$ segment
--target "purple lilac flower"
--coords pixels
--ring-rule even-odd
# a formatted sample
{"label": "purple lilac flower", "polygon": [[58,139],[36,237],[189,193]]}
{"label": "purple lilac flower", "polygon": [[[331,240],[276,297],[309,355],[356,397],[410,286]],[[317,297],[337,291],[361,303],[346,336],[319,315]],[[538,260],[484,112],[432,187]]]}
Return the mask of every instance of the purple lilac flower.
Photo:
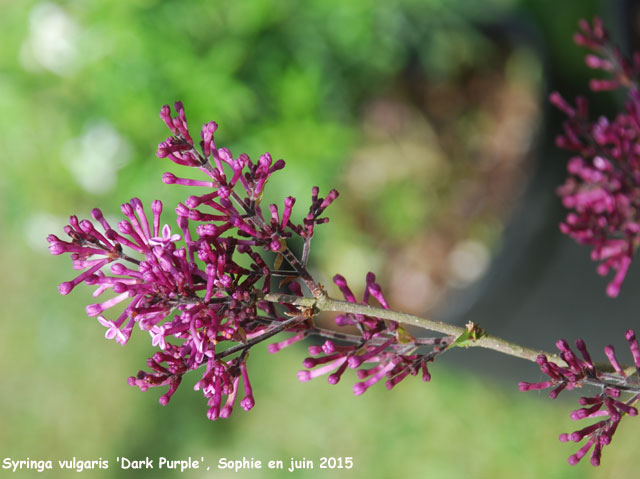
{"label": "purple lilac flower", "polygon": [[604,71],[610,78],[590,80],[590,88],[594,91],[610,90],[622,87],[627,89],[628,95],[624,111],[612,120],[602,116],[593,122],[589,120],[587,100],[579,96],[574,107],[565,101],[557,91],[550,95],[550,102],[565,113],[567,118],[563,126],[564,131],[556,139],[557,146],[575,153],[568,163],[568,178],[558,190],[564,206],[571,211],[560,225],[560,230],[580,243],[592,246],[591,258],[600,263],[596,271],[603,276],[614,270],[614,276],[607,288],[607,294],[613,298],[618,294],[640,240],[640,140],[640,97],[637,81],[640,70],[640,54],[635,53],[632,59],[625,58],[617,48],[612,48],[600,20],[596,18],[591,26],[584,19],[580,23],[580,32],[574,36],[575,43],[593,50],[585,58],[588,67]]}
{"label": "purple lilac flower", "polygon": [[[578,402],[583,407],[571,412],[571,419],[576,420],[598,418],[599,421],[572,433],[564,433],[559,436],[560,441],[565,442],[569,441],[578,442],[586,439],[587,443],[568,459],[570,465],[575,465],[593,448],[590,461],[596,467],[600,462],[602,448],[611,443],[612,438],[621,420],[625,415],[636,416],[639,411],[632,405],[640,399],[640,384],[638,380],[640,368],[640,352],[634,331],[628,330],[625,335],[637,370],[629,377],[619,364],[613,346],[606,346],[604,350],[613,371],[604,371],[602,367],[594,364],[583,340],[576,340],[576,347],[583,359],[575,354],[565,340],[559,340],[556,345],[565,364],[563,366],[551,361],[544,355],[540,355],[537,360],[541,370],[550,379],[536,383],[519,382],[519,390],[526,391],[553,388],[548,395],[555,399],[563,389],[569,390],[587,385],[599,387],[600,392],[590,397],[581,397]],[[623,402],[620,396],[625,393],[631,396]]]}
{"label": "purple lilac flower", "polygon": [[[305,369],[298,372],[299,381],[307,381],[320,376],[328,374],[328,383],[337,385],[347,368],[357,370],[356,375],[361,381],[354,384],[353,391],[355,395],[361,395],[370,387],[385,378],[385,387],[390,390],[409,375],[421,374],[424,381],[429,381],[431,377],[426,364],[432,362],[438,354],[444,352],[453,339],[449,337],[433,338],[429,341],[414,339],[394,321],[389,321],[375,317],[356,314],[341,314],[336,317],[335,321],[338,326],[356,326],[360,333],[361,340],[358,344],[339,345],[328,338],[321,346],[314,345],[309,347],[310,356],[303,361]],[[373,273],[367,273],[366,286],[361,304],[368,304],[372,297],[385,309],[390,309]],[[333,279],[347,301],[353,303],[359,302],[341,275],[336,275]],[[428,342],[433,348],[427,352],[420,352],[419,348]]]}
{"label": "purple lilac flower", "polygon": [[[244,392],[239,405],[248,412],[255,404],[247,367],[249,348],[284,331],[293,335],[269,345],[269,352],[276,352],[314,334],[326,338],[322,346],[311,346],[299,378],[304,381],[327,373],[329,383],[337,384],[347,369],[356,369],[359,380],[352,389],[357,396],[382,379],[389,390],[408,376],[421,374],[424,381],[431,380],[427,365],[451,345],[453,336],[416,339],[395,322],[368,315],[345,313],[336,318],[337,326],[350,326],[357,334],[323,329],[314,323],[314,309],[294,306],[304,284],[313,297],[320,298],[327,294],[308,272],[305,264],[316,225],[328,222],[323,212],[338,196],[336,189],[321,198],[317,186],[312,189],[310,210],[299,225],[292,221],[293,197],[286,197],[281,208],[274,203],[263,209],[261,202],[268,179],[285,166],[284,160],[275,160],[266,152],[254,163],[245,153],[235,158],[228,149],[219,147],[213,138],[218,126],[212,121],[203,126],[199,145],[190,137],[184,107],[177,101],[175,117],[167,105],[159,113],[173,135],[158,146],[157,156],[203,172],[204,179],[181,178],[167,171],[162,178],[165,183],[185,185],[200,191],[177,204],[175,227],[161,222],[162,202],[153,201],[150,214],[136,197],[121,207],[124,218],[114,229],[97,208],[91,212],[102,233],[90,221],[72,216],[65,230],[71,241],[64,241],[52,235],[48,237],[52,254],[70,253],[78,276],[59,285],[60,293],[67,294],[82,282],[96,287],[94,297],[105,295],[107,299],[87,305],[86,312],[106,328],[105,337],[126,345],[135,326],[149,333],[157,352],[146,362],[150,371],[139,371],[128,383],[143,390],[159,386],[168,388],[158,401],[166,406],[188,372],[200,368],[202,376],[195,386],[208,399],[208,418],[213,420],[231,415],[241,386]],[[373,273],[368,273],[362,305],[374,300],[385,309],[390,308]],[[333,279],[349,304],[358,302],[342,276],[336,275]],[[297,235],[305,244],[300,258],[290,250],[287,241]],[[265,300],[267,294],[281,292],[282,301]],[[275,253],[274,267],[270,266],[264,253]],[[273,290],[273,277],[284,277]],[[119,313],[109,313],[120,305]]]}
{"label": "purple lilac flower", "polygon": [[[304,338],[312,326],[295,306],[283,304],[285,311],[294,316],[294,321],[282,315],[273,304],[258,299],[271,291],[272,270],[261,256],[262,251],[279,252],[289,263],[288,279],[290,291],[302,292],[295,279],[309,280],[298,260],[287,248],[286,240],[296,234],[308,242],[314,233],[314,226],[329,221],[321,216],[338,194],[334,189],[324,198],[319,197],[318,187],[313,189],[310,211],[299,226],[290,220],[295,198],[285,198],[281,214],[276,205],[269,205],[267,218],[263,215],[260,203],[267,180],[285,165],[283,160],[274,161],[267,152],[254,164],[245,153],[235,159],[228,149],[217,147],[214,140],[217,123],[204,124],[198,149],[189,133],[183,105],[177,101],[175,118],[169,106],[162,107],[160,115],[173,134],[158,146],[158,158],[167,157],[177,164],[197,168],[206,174],[205,180],[179,178],[171,173],[164,173],[163,181],[168,184],[181,184],[205,189],[204,193],[190,196],[176,207],[177,219],[175,228],[161,222],[163,206],[160,201],[153,201],[150,214],[136,197],[121,206],[124,219],[113,228],[98,208],[91,212],[94,222],[72,216],[65,230],[71,241],[65,241],[53,235],[48,236],[51,254],[69,253],[78,276],[59,285],[60,294],[68,294],[81,282],[96,286],[94,297],[105,295],[107,299],[87,305],[86,312],[107,329],[105,336],[125,345],[135,325],[149,332],[153,346],[160,349],[146,362],[151,372],[141,371],[128,382],[144,391],[150,387],[167,386],[169,390],[158,400],[165,406],[179,386],[185,373],[202,367],[202,379],[195,385],[208,400],[210,420],[230,416],[242,382],[245,395],[240,401],[241,407],[248,411],[255,403],[247,371],[247,351],[254,344],[282,330],[294,332],[296,340]],[[109,311],[120,304],[125,306],[109,319]],[[285,340],[280,347],[291,344],[294,340]]]}

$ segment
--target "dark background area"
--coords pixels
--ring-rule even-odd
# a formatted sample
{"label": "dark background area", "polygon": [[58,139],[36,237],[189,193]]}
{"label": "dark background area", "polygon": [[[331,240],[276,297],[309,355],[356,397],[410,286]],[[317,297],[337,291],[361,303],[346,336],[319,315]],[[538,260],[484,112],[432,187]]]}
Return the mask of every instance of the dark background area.
{"label": "dark background area", "polygon": [[[474,286],[450,298],[440,312],[442,319],[463,324],[472,319],[502,337],[520,341],[532,347],[552,351],[556,339],[565,338],[570,341],[581,336],[594,351],[600,352],[605,344],[615,344],[626,350],[623,334],[628,328],[637,328],[637,298],[633,287],[640,273],[636,265],[631,268],[621,294],[614,300],[603,293],[607,279],[594,274],[595,263],[590,260],[588,248],[579,246],[571,239],[559,234],[557,226],[567,213],[558,199],[550,194],[564,179],[568,153],[554,147],[555,134],[561,130],[562,113],[547,105],[536,147],[536,165],[525,194],[515,210],[505,231],[501,250],[494,259],[486,276]],[[616,28],[609,28],[612,37],[626,54],[638,45],[639,7],[633,2],[614,2],[600,13]],[[585,81],[576,80],[558,65],[558,59],[549,53],[546,75],[548,91],[558,90],[567,98],[585,94]],[[510,378],[521,377],[524,368],[531,366],[516,360],[507,360],[485,352],[473,351],[476,361],[468,362],[477,368],[498,371]],[[612,95],[589,95],[592,114],[614,116],[623,100],[618,92]],[[468,358],[448,358],[458,364],[466,363]]]}

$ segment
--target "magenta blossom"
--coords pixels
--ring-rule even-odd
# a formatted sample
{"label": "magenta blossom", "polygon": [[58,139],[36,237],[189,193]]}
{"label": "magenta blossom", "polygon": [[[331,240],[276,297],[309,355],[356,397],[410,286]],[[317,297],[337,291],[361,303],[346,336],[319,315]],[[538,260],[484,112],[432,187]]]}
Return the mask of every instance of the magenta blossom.
{"label": "magenta blossom", "polygon": [[[163,107],[160,115],[173,134],[158,146],[158,157],[201,170],[205,179],[181,178],[166,172],[162,181],[203,189],[177,205],[176,234],[167,223],[161,228],[162,202],[153,201],[149,215],[137,197],[120,207],[125,218],[114,229],[97,208],[91,214],[104,232],[99,232],[92,222],[72,216],[65,230],[71,241],[64,241],[52,235],[48,237],[52,254],[70,253],[78,276],[58,286],[61,294],[67,294],[82,282],[96,286],[94,297],[106,295],[108,299],[87,305],[86,312],[106,328],[105,337],[126,345],[136,324],[149,334],[157,352],[146,362],[151,371],[141,371],[128,382],[144,391],[151,387],[166,386],[168,391],[158,399],[165,406],[181,384],[184,373],[201,368],[202,376],[195,386],[208,399],[208,419],[230,416],[241,384],[245,395],[240,401],[242,409],[251,410],[255,402],[247,370],[248,353],[251,347],[283,331],[293,335],[268,346],[272,353],[314,334],[325,338],[323,347],[311,346],[312,357],[306,359],[298,378],[305,380],[327,373],[331,384],[337,383],[347,368],[358,369],[354,393],[359,395],[384,377],[389,390],[407,376],[421,373],[424,380],[431,378],[426,366],[451,343],[451,337],[416,340],[394,322],[370,316],[347,314],[336,317],[337,326],[352,325],[359,334],[348,334],[320,328],[313,322],[314,311],[290,304],[303,295],[303,284],[315,298],[326,294],[306,270],[309,248],[316,226],[329,220],[321,215],[338,196],[334,189],[323,198],[314,186],[309,211],[300,224],[292,222],[293,197],[285,197],[282,209],[273,203],[264,210],[261,201],[269,177],[284,167],[284,160],[274,161],[269,153],[263,154],[255,164],[245,153],[235,158],[228,149],[218,147],[213,139],[218,124],[211,122],[203,125],[200,144],[196,146],[189,133],[183,105],[177,101],[175,118],[168,106]],[[374,298],[385,310],[389,307],[373,274],[369,273],[363,304]],[[349,303],[357,302],[343,277],[333,278]],[[287,241],[297,235],[304,244],[300,258],[289,249]],[[265,299],[271,292],[285,294],[277,301]],[[284,278],[275,290],[273,282],[276,277]]]}
{"label": "magenta blossom", "polygon": [[625,58],[618,50],[611,47],[600,20],[596,19],[591,27],[585,20],[580,22],[581,32],[575,35],[575,42],[594,51],[585,57],[588,67],[605,71],[611,78],[591,80],[590,86],[593,91],[609,90],[621,87],[626,88],[628,93],[625,111],[612,120],[602,116],[593,122],[589,119],[587,101],[579,96],[575,107],[570,105],[556,91],[550,95],[550,102],[567,115],[563,133],[555,139],[558,146],[576,153],[568,163],[568,178],[558,191],[564,205],[570,212],[560,226],[561,231],[580,243],[592,246],[591,258],[600,262],[597,270],[600,275],[605,275],[612,271],[616,272],[607,287],[607,295],[617,297],[640,240],[640,117],[640,94],[637,87],[637,79],[640,72],[640,55],[636,54],[632,60]]}
{"label": "magenta blossom", "polygon": [[[595,466],[600,464],[602,446],[609,445],[620,421],[625,415],[636,416],[638,411],[633,405],[640,399],[638,377],[637,373],[640,369],[640,352],[634,331],[628,330],[625,336],[632,354],[635,366],[632,376],[628,376],[619,364],[612,346],[606,346],[604,350],[612,370],[608,372],[605,367],[594,364],[583,340],[576,340],[576,347],[582,358],[577,357],[565,340],[559,340],[556,344],[560,352],[560,357],[566,365],[560,365],[547,359],[546,355],[540,355],[537,361],[541,371],[550,379],[537,383],[519,382],[520,391],[526,391],[553,388],[548,395],[555,399],[561,391],[588,386],[597,386],[600,390],[595,396],[579,398],[579,404],[583,407],[572,412],[570,417],[574,420],[598,418],[599,421],[573,433],[560,435],[559,440],[565,442],[569,441],[579,442],[586,438],[586,444],[567,460],[573,466],[593,448],[590,462]],[[630,396],[624,401],[620,399],[623,394]]]}

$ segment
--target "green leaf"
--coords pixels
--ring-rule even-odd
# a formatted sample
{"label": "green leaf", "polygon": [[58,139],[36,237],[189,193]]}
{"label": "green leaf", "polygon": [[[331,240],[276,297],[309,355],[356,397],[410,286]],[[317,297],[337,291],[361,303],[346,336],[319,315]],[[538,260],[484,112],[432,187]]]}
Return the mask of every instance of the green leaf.
{"label": "green leaf", "polygon": [[487,334],[484,330],[474,323],[469,321],[466,326],[467,329],[455,339],[447,349],[453,347],[463,347],[468,348],[471,344]]}

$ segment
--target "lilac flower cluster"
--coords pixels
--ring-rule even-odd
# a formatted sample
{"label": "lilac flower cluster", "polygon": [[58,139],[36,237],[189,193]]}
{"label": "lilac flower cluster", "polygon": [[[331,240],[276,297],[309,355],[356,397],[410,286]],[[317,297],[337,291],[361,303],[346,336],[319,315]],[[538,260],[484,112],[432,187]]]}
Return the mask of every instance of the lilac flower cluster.
{"label": "lilac flower cluster", "polygon": [[[120,207],[125,218],[113,227],[98,208],[90,212],[97,223],[72,216],[65,230],[71,241],[64,241],[54,235],[48,237],[51,254],[69,253],[79,275],[59,286],[60,294],[68,294],[81,282],[96,286],[95,297],[111,291],[111,298],[87,306],[86,312],[107,328],[106,337],[126,345],[136,323],[151,336],[152,344],[160,349],[146,362],[152,372],[141,371],[128,382],[144,390],[156,386],[168,386],[168,390],[159,400],[166,405],[177,389],[185,373],[203,367],[202,379],[195,385],[209,401],[208,418],[226,417],[230,414],[242,379],[245,395],[240,404],[246,411],[255,404],[245,364],[249,345],[282,330],[296,331],[303,320],[297,308],[286,304],[287,311],[295,316],[293,320],[282,316],[271,303],[258,300],[271,291],[271,275],[283,273],[268,266],[258,251],[279,252],[294,269],[286,273],[292,282],[299,278],[309,282],[303,266],[287,248],[285,240],[296,233],[308,243],[314,232],[314,225],[328,221],[320,216],[338,194],[334,189],[324,198],[318,197],[318,189],[314,187],[310,211],[300,225],[291,222],[294,198],[287,197],[281,214],[275,204],[269,206],[269,218],[263,216],[260,203],[265,184],[274,172],[284,167],[284,160],[274,162],[267,152],[254,164],[246,154],[235,159],[227,149],[217,147],[212,136],[218,126],[213,121],[203,126],[199,152],[189,134],[183,104],[176,103],[177,116],[172,117],[169,106],[162,107],[161,117],[174,135],[158,146],[158,157],[168,157],[177,164],[199,168],[209,177],[204,181],[179,178],[168,172],[163,177],[164,182],[206,188],[206,193],[189,197],[176,208],[179,233],[173,233],[168,225],[161,226],[162,202],[153,201],[150,216],[137,197]],[[110,319],[105,314],[118,305],[126,305]],[[229,342],[238,343],[240,347],[220,350]],[[234,352],[240,352],[234,359],[224,360]]]}
{"label": "lilac flower cluster", "polygon": [[550,102],[565,113],[568,119],[563,124],[564,132],[555,139],[558,146],[575,153],[568,164],[569,177],[558,190],[564,206],[571,211],[560,226],[561,231],[583,244],[592,246],[591,258],[601,262],[597,268],[598,274],[607,275],[612,269],[616,273],[607,288],[607,295],[617,297],[640,240],[640,102],[637,80],[640,70],[640,54],[636,53],[631,60],[625,57],[616,48],[612,48],[600,19],[595,19],[592,26],[585,19],[580,22],[580,32],[574,36],[575,43],[593,50],[586,57],[586,63],[590,68],[604,70],[611,78],[590,80],[590,88],[594,91],[610,90],[623,87],[629,92],[624,111],[612,120],[602,116],[592,123],[589,119],[587,100],[581,97],[576,100],[576,107],[572,106],[555,91],[550,96]]}
{"label": "lilac flower cluster", "polygon": [[[577,339],[575,345],[583,359],[581,359],[575,354],[565,340],[559,340],[556,345],[560,352],[560,357],[566,366],[561,366],[541,354],[536,360],[541,370],[550,379],[537,383],[519,382],[520,391],[526,391],[553,388],[548,395],[555,399],[563,389],[569,390],[587,385],[600,387],[600,392],[592,397],[579,397],[579,404],[584,407],[571,412],[571,418],[575,420],[603,418],[599,421],[569,434],[564,433],[559,436],[560,441],[565,442],[569,441],[578,442],[588,440],[576,453],[570,456],[568,460],[571,465],[577,464],[593,447],[590,462],[595,466],[600,464],[602,448],[610,443],[623,415],[637,416],[638,410],[632,405],[640,399],[638,377],[640,369],[640,352],[634,331],[628,330],[625,336],[630,348],[636,368],[632,376],[628,376],[616,358],[614,348],[609,345],[604,350],[613,371],[604,371],[604,367],[594,364],[583,340]],[[630,397],[625,401],[621,401],[621,395],[626,392]]]}
{"label": "lilac flower cluster", "polygon": [[[306,369],[298,372],[298,378],[302,381],[308,381],[319,376],[330,373],[327,380],[331,384],[337,384],[347,368],[357,369],[357,377],[363,381],[354,384],[353,391],[355,395],[361,395],[370,387],[384,378],[386,387],[390,390],[409,375],[417,375],[420,371],[423,381],[428,382],[431,377],[426,364],[433,361],[437,355],[445,351],[454,338],[450,337],[417,339],[408,334],[397,322],[385,320],[371,316],[347,313],[338,315],[334,320],[338,326],[351,326],[357,328],[361,339],[357,344],[339,345],[328,339],[321,345],[309,346],[309,357],[302,362]],[[361,304],[368,304],[373,297],[385,310],[390,308],[373,273],[368,273],[364,295]],[[351,303],[358,302],[343,276],[337,274],[333,279],[347,301]],[[433,350],[425,353],[418,353],[419,346],[430,344]],[[370,367],[363,367],[374,364]]]}
{"label": "lilac flower cluster", "polygon": [[[213,420],[231,415],[242,382],[244,393],[239,405],[248,411],[255,403],[247,369],[248,349],[281,332],[294,333],[290,338],[269,345],[269,351],[276,352],[314,333],[327,339],[323,345],[309,348],[315,357],[304,360],[305,367],[325,366],[298,374],[302,381],[333,370],[328,382],[336,384],[347,367],[357,368],[366,363],[377,363],[376,367],[358,370],[358,377],[365,380],[355,385],[354,392],[359,395],[386,375],[389,390],[408,375],[422,371],[423,379],[430,380],[427,364],[451,342],[449,337],[416,340],[394,322],[373,317],[350,314],[337,316],[338,326],[354,325],[359,334],[346,334],[320,328],[313,322],[314,309],[295,306],[290,300],[302,296],[304,284],[315,299],[327,295],[305,268],[315,227],[329,220],[322,213],[339,195],[332,189],[324,199],[314,186],[309,211],[300,225],[291,221],[294,197],[286,197],[281,212],[276,204],[269,205],[267,215],[263,215],[261,201],[267,180],[285,165],[283,160],[274,161],[267,152],[255,163],[244,153],[235,159],[228,149],[217,147],[213,137],[218,125],[212,121],[203,126],[198,149],[189,133],[184,108],[177,101],[175,117],[167,105],[159,113],[173,135],[159,145],[156,156],[203,171],[207,179],[201,180],[180,177],[168,172],[163,175],[163,182],[205,189],[203,193],[190,196],[176,206],[178,234],[161,221],[162,202],[153,201],[150,215],[137,197],[120,207],[125,218],[113,227],[98,208],[90,212],[102,231],[91,221],[72,216],[65,230],[71,241],[64,241],[52,234],[48,238],[51,254],[69,253],[79,275],[59,286],[60,294],[67,294],[81,283],[97,286],[93,296],[112,293],[108,299],[87,306],[86,312],[106,328],[105,336],[125,345],[135,325],[148,333],[157,352],[146,362],[151,371],[141,371],[128,382],[144,391],[151,387],[166,386],[167,390],[158,401],[166,406],[187,372],[202,368],[202,376],[195,386],[208,399],[208,417]],[[374,298],[385,308],[389,308],[372,273],[368,275],[364,303]],[[290,250],[286,241],[295,234],[303,240],[304,246],[300,259]],[[334,280],[349,302],[356,303],[355,297],[340,275]],[[272,277],[284,277],[277,288],[272,292]],[[276,254],[273,268],[267,262],[265,253]],[[434,346],[431,352],[424,354],[416,352],[424,345]],[[119,308],[110,319],[106,311]]]}

